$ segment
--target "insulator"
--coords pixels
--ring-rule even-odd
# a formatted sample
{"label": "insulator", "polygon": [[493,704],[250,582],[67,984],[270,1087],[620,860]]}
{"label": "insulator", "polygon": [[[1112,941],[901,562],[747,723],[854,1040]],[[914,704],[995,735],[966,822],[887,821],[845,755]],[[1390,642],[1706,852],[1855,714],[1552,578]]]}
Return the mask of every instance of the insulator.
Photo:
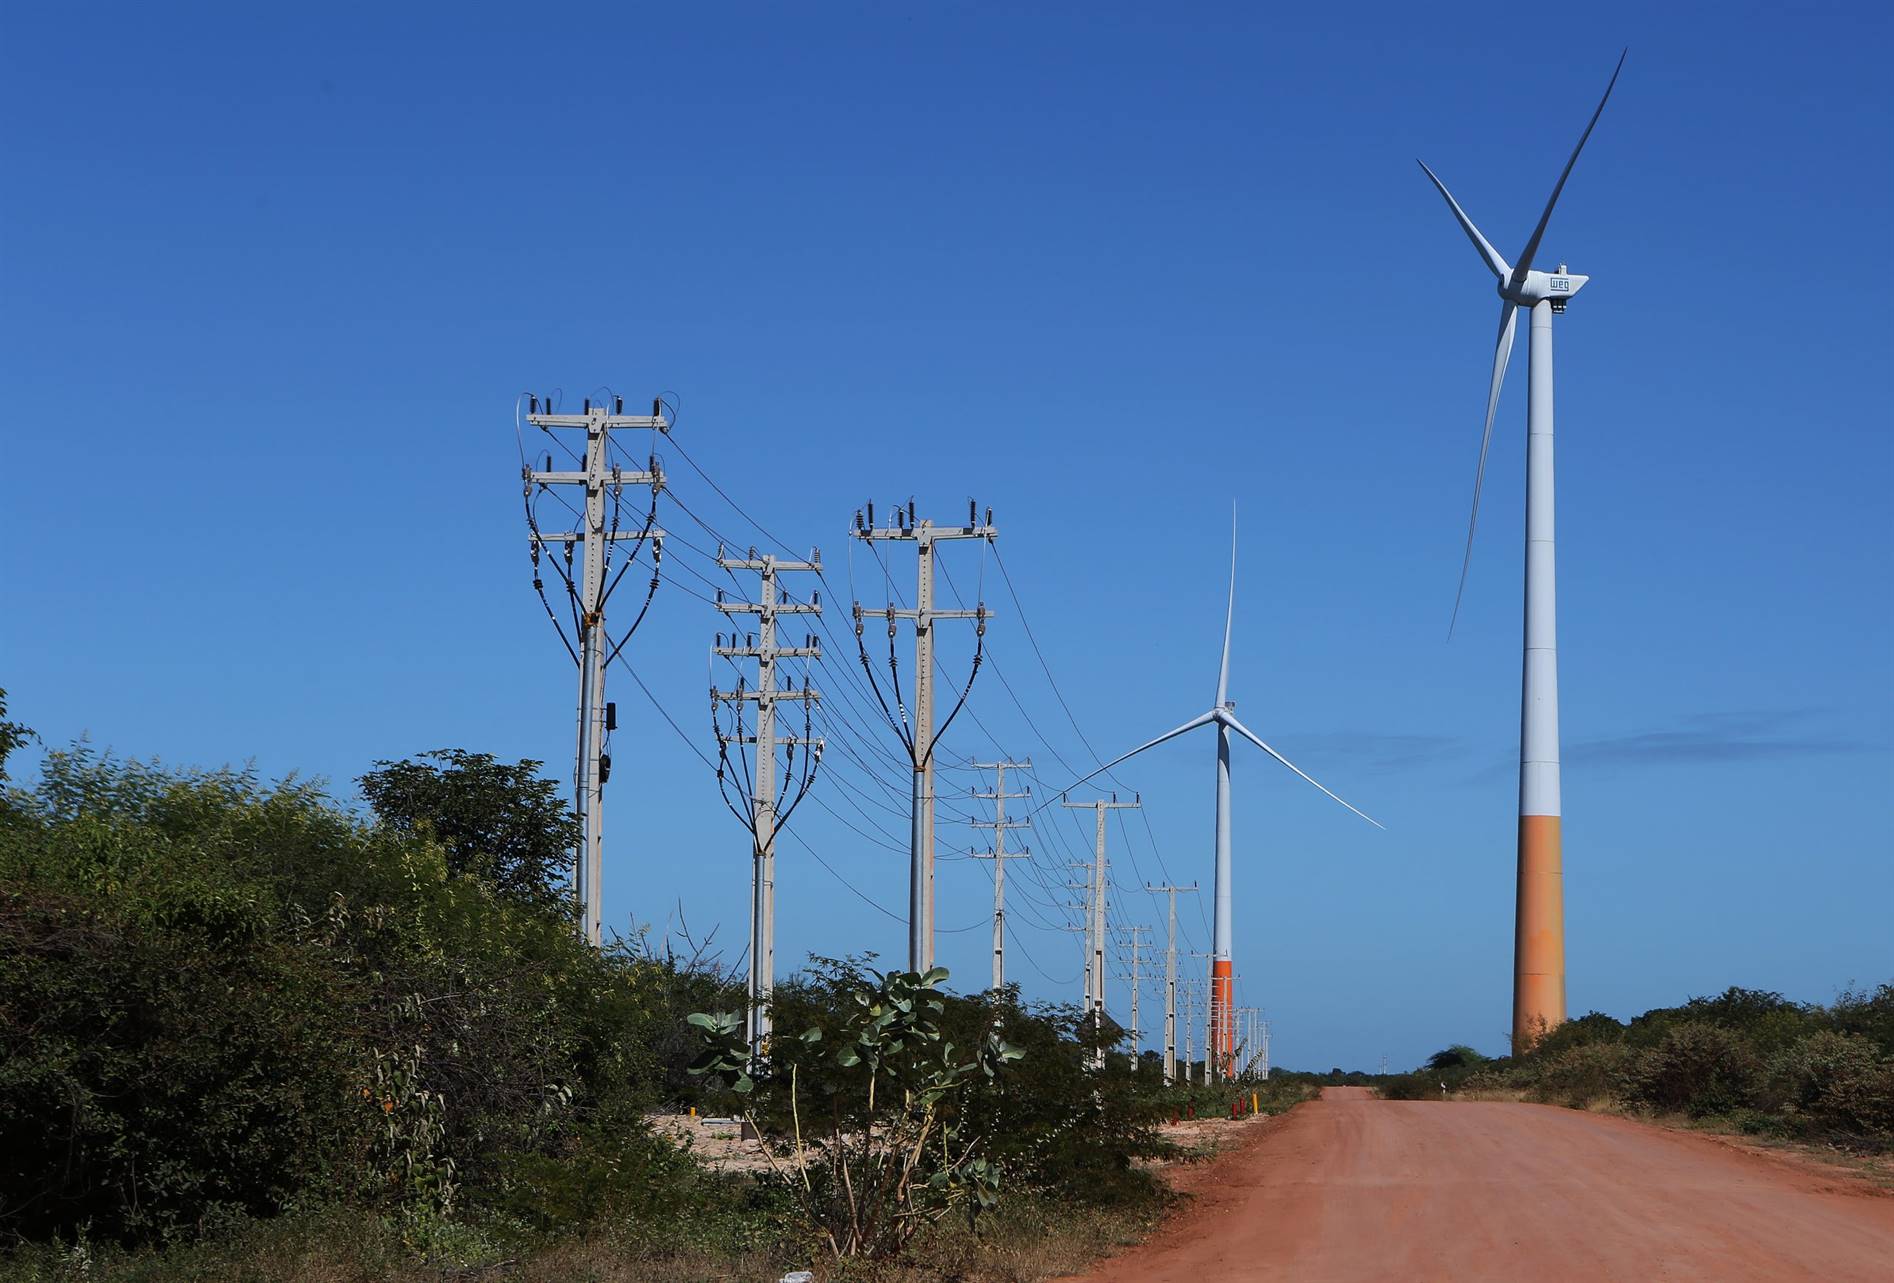
{"label": "insulator", "polygon": [[544,471],[550,472],[552,469],[552,457],[550,453],[547,453],[545,457],[544,466]]}
{"label": "insulator", "polygon": [[583,399],[583,412],[589,414],[590,408],[590,402],[589,397]]}
{"label": "insulator", "polygon": [[755,546],[751,545],[748,550],[748,560],[757,560],[757,555]]}
{"label": "insulator", "polygon": [[866,505],[867,521],[868,527],[872,529],[874,525],[874,506],[871,499]]}
{"label": "insulator", "polygon": [[611,769],[611,755],[601,753],[598,761],[599,775],[599,781],[601,785],[608,782]]}
{"label": "insulator", "polygon": [[614,396],[614,413],[618,415],[623,415],[623,398]]}
{"label": "insulator", "polygon": [[907,514],[908,526],[910,529],[914,527],[916,523],[915,503],[910,499],[907,506]]}
{"label": "insulator", "polygon": [[538,414],[538,397],[535,395],[529,395],[529,414]]}
{"label": "insulator", "polygon": [[990,505],[986,510],[986,525],[990,527],[993,521],[993,511]]}
{"label": "insulator", "polygon": [[608,732],[615,731],[617,727],[616,708],[615,702],[609,700],[606,705],[605,727]]}
{"label": "insulator", "polygon": [[543,591],[543,582],[537,575],[532,582],[536,591]]}
{"label": "insulator", "polygon": [[722,604],[724,600],[724,594],[723,589],[719,588],[716,591],[716,600],[717,604]]}
{"label": "insulator", "polygon": [[818,607],[820,606],[820,593],[819,590],[812,593],[811,598],[811,604]]}
{"label": "insulator", "polygon": [[858,508],[855,512],[854,517],[854,523],[857,533],[864,529],[862,510]]}
{"label": "insulator", "polygon": [[971,528],[976,524],[977,506],[974,500],[970,497],[969,502],[969,508],[968,527]]}

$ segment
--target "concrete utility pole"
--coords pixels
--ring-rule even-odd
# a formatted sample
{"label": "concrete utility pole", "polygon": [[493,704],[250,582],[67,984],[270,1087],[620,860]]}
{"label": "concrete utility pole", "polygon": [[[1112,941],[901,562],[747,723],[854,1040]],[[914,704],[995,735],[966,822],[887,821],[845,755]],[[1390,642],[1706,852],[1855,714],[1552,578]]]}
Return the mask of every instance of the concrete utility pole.
{"label": "concrete utility pole", "polygon": [[1032,769],[1030,759],[1023,762],[1000,761],[991,763],[973,762],[975,769],[992,769],[996,771],[996,784],[994,793],[971,793],[975,798],[995,801],[995,820],[990,823],[975,821],[974,826],[994,829],[993,847],[987,852],[972,851],[973,858],[994,860],[994,884],[992,989],[998,992],[1004,985],[1004,861],[1009,858],[1030,857],[1030,849],[1010,852],[1005,849],[1005,837],[1008,830],[1030,826],[1031,819],[1009,822],[1005,818],[1006,800],[1030,797],[1030,789],[1017,793],[1007,793],[1005,787],[1005,774],[1008,769]]}
{"label": "concrete utility pole", "polygon": [[1183,1004],[1184,1010],[1184,1067],[1182,1080],[1187,1086],[1190,1079],[1190,1067],[1195,1059],[1193,1038],[1194,1020],[1196,1008],[1194,981],[1187,979],[1184,984]]}
{"label": "concrete utility pole", "polygon": [[[727,646],[720,635],[712,654],[733,661],[754,658],[757,662],[757,686],[751,691],[740,680],[735,690],[711,689],[713,713],[726,702],[735,709],[735,731],[726,734],[719,723],[720,789],[729,763],[728,746],[755,745],[753,779],[739,782],[749,791],[747,820],[753,836],[748,1033],[752,1057],[763,1058],[771,1026],[768,1007],[773,989],[774,849],[777,830],[810,786],[824,743],[810,734],[809,715],[821,697],[805,680],[801,689],[779,687],[777,664],[784,658],[819,659],[822,652],[814,635],[808,635],[803,646],[777,646],[777,617],[821,613],[819,594],[804,603],[785,599],[779,591],[778,575],[784,572],[821,572],[820,552],[812,551],[809,561],[787,561],[750,549],[746,557],[729,559],[719,547],[717,563],[725,571],[757,571],[760,578],[760,601],[728,601],[719,589],[716,608],[729,617],[756,616],[759,633],[741,639],[733,632]],[[804,734],[778,735],[774,726],[777,703],[801,703],[805,710]],[[779,814],[779,806],[794,775],[796,748],[805,748],[804,776],[793,800]],[[745,733],[742,710],[751,701],[757,706],[754,734]],[[777,747],[788,752],[783,790],[777,788]]]}
{"label": "concrete utility pole", "polygon": [[[626,486],[650,486],[653,518],[664,478],[653,454],[647,471],[628,472],[610,461],[611,432],[624,429],[668,430],[661,403],[654,400],[650,416],[624,415],[622,398],[614,398],[611,408],[586,401],[581,414],[553,414],[551,401],[533,397],[526,422],[549,433],[556,429],[582,429],[586,436],[583,471],[553,471],[549,454],[545,470],[522,467],[535,570],[535,587],[544,593],[537,573],[543,545],[564,544],[566,568],[560,572],[573,602],[579,642],[575,653],[580,672],[574,806],[581,824],[580,846],[575,854],[575,896],[582,938],[596,947],[601,937],[602,790],[611,769],[605,739],[615,727],[615,707],[605,700],[605,669],[612,655],[605,632],[605,604],[617,579],[608,580],[614,541],[650,539],[660,551],[663,534],[649,519],[635,529],[619,530],[619,501]],[[535,490],[565,485],[583,487],[582,530],[546,534],[539,532],[531,506]],[[573,546],[582,547],[582,568],[572,574]],[[612,518],[606,519],[608,494]]]}
{"label": "concrete utility pole", "polygon": [[1264,1019],[1260,1024],[1260,1048],[1261,1062],[1260,1077],[1267,1082],[1270,1076],[1270,1023]]}
{"label": "concrete utility pole", "polygon": [[[1215,1042],[1214,1034],[1217,1011],[1215,999],[1215,977],[1213,973],[1202,977],[1193,978],[1191,982],[1193,993],[1197,984],[1202,983],[1209,997],[1201,1014],[1204,1019],[1204,1056],[1200,1080],[1206,1084],[1212,1081],[1212,1062],[1215,1058],[1213,1051],[1220,1053],[1226,1050]],[[1216,961],[1214,951],[1194,951],[1188,951],[1191,957]]]}
{"label": "concrete utility pole", "polygon": [[1080,913],[1081,926],[1065,926],[1065,930],[1082,934],[1082,954],[1081,969],[1083,992],[1082,1006],[1088,1015],[1093,1009],[1093,999],[1095,984],[1092,931],[1094,923],[1091,906],[1091,899],[1095,886],[1090,863],[1073,862],[1066,865],[1068,869],[1086,871],[1086,882],[1065,882],[1065,890],[1080,892],[1082,897],[1077,905],[1067,905]]}
{"label": "concrete utility pole", "polygon": [[[1093,879],[1094,889],[1090,902],[1092,928],[1090,937],[1092,950],[1090,965],[1094,981],[1089,995],[1094,1026],[1101,1029],[1105,1014],[1105,982],[1104,953],[1107,912],[1106,813],[1116,809],[1138,809],[1141,805],[1141,797],[1129,803],[1119,802],[1114,794],[1110,800],[1098,799],[1083,803],[1074,803],[1062,798],[1062,806],[1075,810],[1090,809],[1095,811],[1095,859]],[[1102,1046],[1095,1054],[1095,1067],[1102,1067],[1104,1058]]]}
{"label": "concrete utility pole", "polygon": [[1194,883],[1187,887],[1172,885],[1155,886],[1147,884],[1146,889],[1152,894],[1168,894],[1168,916],[1165,985],[1164,1080],[1168,1086],[1177,1082],[1176,1067],[1177,1033],[1177,988],[1176,955],[1177,926],[1176,897],[1178,893],[1196,893],[1198,886]]}
{"label": "concrete utility pole", "polygon": [[[912,765],[909,931],[909,968],[922,973],[932,968],[934,957],[934,794],[933,749],[938,737],[934,721],[934,621],[941,619],[974,619],[977,637],[982,639],[990,613],[981,602],[974,610],[934,609],[934,543],[945,540],[996,538],[990,508],[984,524],[976,524],[976,507],[971,501],[965,526],[937,526],[930,520],[917,520],[911,500],[887,528],[875,526],[872,502],[856,514],[854,536],[865,541],[912,541],[917,547],[917,588],[914,609],[897,609],[891,604],[882,612],[865,612],[859,600],[854,605],[857,640],[861,644],[866,613],[882,613],[888,621],[891,671],[896,705],[901,706],[898,676],[894,676],[893,647],[897,619],[912,619],[915,629],[914,717],[911,729],[895,726],[907,743]],[[873,684],[873,669],[862,644],[861,658]],[[979,666],[981,651],[977,649],[968,689]],[[895,722],[883,698],[883,711]],[[899,714],[905,724],[905,707]]]}
{"label": "concrete utility pole", "polygon": [[1132,1070],[1135,1074],[1139,1066],[1141,1054],[1140,993],[1142,976],[1140,967],[1143,936],[1149,933],[1149,928],[1144,926],[1134,926],[1126,929],[1131,953],[1130,964],[1130,1033]]}

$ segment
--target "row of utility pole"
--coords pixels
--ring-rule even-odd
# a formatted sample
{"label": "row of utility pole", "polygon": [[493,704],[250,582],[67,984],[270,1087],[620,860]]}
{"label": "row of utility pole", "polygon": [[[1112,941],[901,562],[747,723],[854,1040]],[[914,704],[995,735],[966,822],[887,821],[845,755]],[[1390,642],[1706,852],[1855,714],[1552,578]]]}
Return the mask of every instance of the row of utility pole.
{"label": "row of utility pole", "polygon": [[[615,644],[606,629],[607,603],[630,567],[648,548],[651,573],[643,607],[657,590],[665,534],[654,522],[665,476],[652,447],[645,467],[630,470],[617,461],[613,434],[636,430],[663,436],[671,427],[659,400],[648,415],[626,415],[621,397],[560,414],[550,398],[531,397],[525,422],[559,445],[580,467],[557,469],[550,451],[539,469],[521,458],[535,587],[579,672],[574,797],[581,832],[575,858],[575,908],[583,937],[596,946],[602,937],[603,788],[611,769],[609,738],[616,725],[616,706],[605,698],[607,667],[645,616],[642,607]],[[811,720],[822,696],[807,678],[807,665],[823,656],[815,635],[788,646],[778,642],[779,619],[822,613],[819,592],[797,600],[782,577],[823,572],[819,551],[798,562],[751,550],[735,558],[718,549],[720,569],[757,575],[756,600],[716,600],[736,631],[717,635],[711,653],[740,672],[732,687],[710,687],[723,797],[752,836],[748,996],[750,1045],[759,1058],[767,1050],[774,965],[775,844],[780,830],[813,781],[824,746]],[[924,972],[934,966],[935,748],[979,673],[988,607],[945,609],[934,605],[937,543],[997,538],[990,509],[982,520],[970,502],[966,523],[941,525],[918,517],[911,501],[878,524],[872,502],[857,512],[851,536],[867,543],[902,542],[916,545],[916,587],[912,607],[851,605],[861,663],[889,724],[903,743],[911,766],[909,968]],[[1139,807],[1113,797],[1061,805],[1094,813],[1095,841],[1082,889],[1084,1009],[1095,1033],[1105,1022],[1108,903],[1107,811]],[[1008,792],[1007,771],[1031,770],[1031,762],[999,761],[973,764],[995,773],[994,791],[971,794],[994,805],[991,846],[970,854],[993,862],[992,987],[1004,987],[1006,860],[1031,857],[1030,846],[1009,847],[1008,836],[1031,821],[1007,818],[1007,802],[1031,798],[1030,789]],[[936,623],[946,620],[972,620],[977,638],[972,668],[945,721],[937,721]],[[1169,898],[1165,956],[1164,1077],[1180,1081],[1176,896],[1198,890],[1194,884],[1146,887]],[[536,518],[536,497],[566,486],[582,490],[579,529],[543,532]],[[1139,1046],[1145,927],[1129,929],[1132,1046]],[[570,639],[545,593],[544,567],[563,581],[575,634]],[[902,692],[896,643],[902,622],[914,630],[911,700]],[[886,690],[866,645],[867,623],[887,623]],[[1183,985],[1185,1066],[1191,1064],[1196,984]],[[1267,1076],[1267,1024],[1258,1036],[1253,1010],[1245,1046],[1258,1049]],[[649,490],[648,515],[623,517],[626,494]],[[801,708],[801,730],[783,733],[778,713],[781,705]],[[802,684],[785,679],[784,661],[804,661]],[[582,454],[562,441],[567,432],[585,434]]]}

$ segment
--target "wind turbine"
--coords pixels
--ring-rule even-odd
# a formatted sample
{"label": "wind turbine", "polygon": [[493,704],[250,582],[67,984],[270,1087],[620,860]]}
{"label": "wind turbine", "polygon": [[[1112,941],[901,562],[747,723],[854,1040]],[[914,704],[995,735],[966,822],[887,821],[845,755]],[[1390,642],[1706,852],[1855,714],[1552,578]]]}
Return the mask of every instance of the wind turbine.
{"label": "wind turbine", "polygon": [[1513,1031],[1514,1048],[1520,1051],[1566,1019],[1555,603],[1552,319],[1591,278],[1567,272],[1564,262],[1551,274],[1532,267],[1558,198],[1611,93],[1625,60],[1622,54],[1604,94],[1573,151],[1517,263],[1507,265],[1431,169],[1420,163],[1496,280],[1502,306],[1465,552],[1452,619],[1455,623],[1464,591],[1495,413],[1514,338],[1517,309],[1531,309],[1529,385],[1525,589]]}
{"label": "wind turbine", "polygon": [[1204,726],[1216,727],[1215,860],[1211,1009],[1213,1046],[1206,1049],[1206,1063],[1215,1063],[1227,1078],[1234,1053],[1231,870],[1230,739],[1232,733],[1250,741],[1273,759],[1341,805],[1379,829],[1385,827],[1320,784],[1241,723],[1234,714],[1235,702],[1228,697],[1236,563],[1236,533],[1233,513],[1230,581],[1223,646],[1215,702],[1208,711],[1116,758],[1074,782],[1070,789],[1152,748]]}

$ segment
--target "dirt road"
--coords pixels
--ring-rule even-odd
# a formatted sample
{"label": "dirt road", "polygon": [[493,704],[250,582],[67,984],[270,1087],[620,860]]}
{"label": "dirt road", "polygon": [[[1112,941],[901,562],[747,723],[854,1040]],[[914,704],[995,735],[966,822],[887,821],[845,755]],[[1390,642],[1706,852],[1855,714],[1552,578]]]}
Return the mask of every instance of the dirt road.
{"label": "dirt road", "polygon": [[1364,1089],[1334,1088],[1192,1175],[1193,1206],[1149,1241],[1101,1264],[1090,1283],[1368,1283],[1492,1280],[1747,1283],[1788,1280],[1894,1280],[1894,1198],[1852,1177],[1621,1119],[1546,1106],[1497,1103],[1384,1102]]}

